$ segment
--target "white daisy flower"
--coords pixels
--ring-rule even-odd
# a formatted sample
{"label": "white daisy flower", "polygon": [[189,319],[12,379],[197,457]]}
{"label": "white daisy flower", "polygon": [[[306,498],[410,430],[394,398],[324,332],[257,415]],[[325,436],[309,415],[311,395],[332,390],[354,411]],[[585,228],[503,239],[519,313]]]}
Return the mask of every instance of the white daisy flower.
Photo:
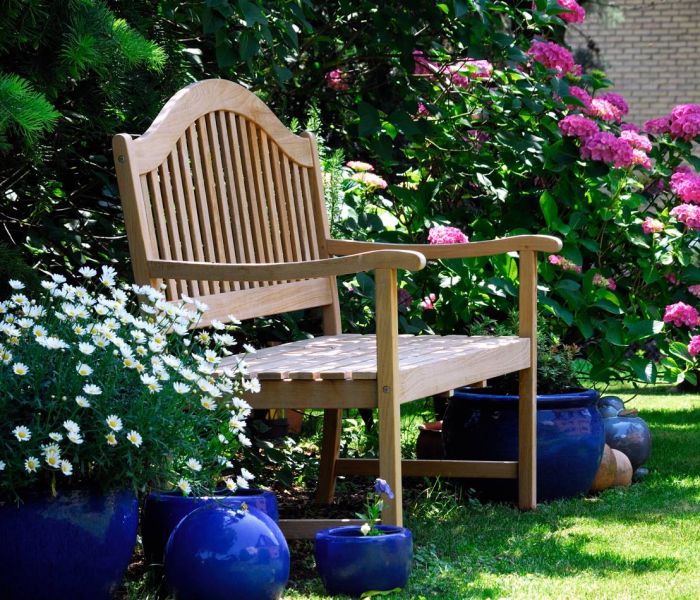
{"label": "white daisy flower", "polygon": [[257,351],[252,345],[248,344],[243,344],[243,347],[246,352],[249,353],[253,354],[257,352]]}
{"label": "white daisy flower", "polygon": [[142,374],[141,379],[142,383],[148,388],[150,393],[153,394],[162,390],[162,386],[158,383],[158,379],[152,375],[148,374]]}
{"label": "white daisy flower", "polygon": [[62,284],[66,282],[66,278],[62,275],[58,274],[50,274],[50,276],[54,283],[58,284]]}
{"label": "white daisy flower", "polygon": [[25,470],[29,473],[37,472],[39,467],[40,463],[39,459],[33,456],[29,456],[24,462]]}
{"label": "white daisy flower", "polygon": [[1,359],[4,364],[9,364],[12,360],[13,356],[11,352],[5,349],[1,349],[3,350],[0,350],[0,361]]}
{"label": "white daisy flower", "polygon": [[50,467],[55,468],[59,468],[60,466],[61,458],[60,460],[60,455],[54,454],[48,454],[46,455],[45,456],[45,461]]}
{"label": "white daisy flower", "polygon": [[360,528],[361,533],[365,536],[371,531],[371,527],[368,523],[364,523]]}
{"label": "white daisy flower", "polygon": [[83,327],[79,325],[75,325],[73,328],[74,333],[79,336],[85,335],[86,331]]}
{"label": "white daisy flower", "polygon": [[76,366],[76,370],[78,374],[85,377],[90,375],[94,371],[91,367],[84,363],[80,363]]}
{"label": "white daisy flower", "polygon": [[255,478],[256,477],[245,468],[243,468],[245,467],[241,468],[241,475],[247,480],[251,480]]}
{"label": "white daisy flower", "polygon": [[89,395],[98,395],[102,394],[102,391],[100,387],[94,384],[86,384],[83,388],[83,392]]}
{"label": "white daisy flower", "polygon": [[226,487],[230,492],[234,492],[238,489],[236,483],[231,478],[227,478],[223,480],[226,486]]}
{"label": "white daisy flower", "polygon": [[10,297],[11,301],[17,305],[21,305],[26,304],[29,302],[27,297],[23,294],[15,294]]}
{"label": "white daisy flower", "polygon": [[221,359],[217,355],[215,351],[211,350],[206,350],[205,353],[205,359],[208,363],[213,364],[217,364],[219,363]]}
{"label": "white daisy flower", "polygon": [[241,321],[238,318],[231,314],[227,315],[228,322],[234,325],[241,325]]}
{"label": "white daisy flower", "polygon": [[23,442],[31,440],[31,432],[28,427],[24,426],[16,426],[12,431],[18,441]]}
{"label": "white daisy flower", "polygon": [[116,437],[113,432],[109,432],[109,433],[105,435],[106,440],[108,445],[112,446],[116,446],[118,442]]}
{"label": "white daisy flower", "polygon": [[197,472],[201,471],[202,467],[201,463],[197,460],[193,458],[189,458],[186,464],[189,468],[194,471]]}
{"label": "white daisy flower", "polygon": [[242,446],[246,447],[250,447],[252,444],[250,440],[244,434],[240,433],[238,435],[239,442],[240,442]]}
{"label": "white daisy flower", "polygon": [[143,441],[142,437],[139,433],[134,430],[131,430],[126,436],[128,440],[129,441],[135,446],[138,448],[142,445],[142,441]]}
{"label": "white daisy flower", "polygon": [[240,476],[237,476],[236,482],[239,488],[247,489],[249,487],[249,483],[246,479],[239,475]]}
{"label": "white daisy flower", "polygon": [[230,429],[232,433],[237,433],[245,428],[245,423],[241,420],[240,420],[237,415],[231,417],[228,424]]}
{"label": "white daisy flower", "polygon": [[200,401],[201,405],[207,410],[211,411],[215,410],[217,406],[215,401],[211,398],[207,397],[203,397]]}
{"label": "white daisy flower", "polygon": [[16,375],[23,376],[27,374],[28,372],[28,367],[23,363],[18,362],[13,365],[13,371]]}
{"label": "white daisy flower", "polygon": [[120,431],[123,427],[121,419],[115,415],[109,415],[105,421],[108,426],[114,431]]}
{"label": "white daisy flower", "polygon": [[77,423],[72,420],[67,420],[63,422],[63,427],[69,432],[80,433],[80,427]]}
{"label": "white daisy flower", "polygon": [[60,464],[60,467],[62,472],[65,476],[69,476],[72,475],[73,471],[73,467],[71,463],[70,462],[66,460],[62,460]]}
{"label": "white daisy flower", "polygon": [[63,440],[63,435],[60,433],[56,432],[52,432],[48,434],[50,439],[54,441],[59,442]]}
{"label": "white daisy flower", "polygon": [[89,279],[96,276],[97,275],[97,271],[87,266],[82,267],[78,270],[80,274]]}
{"label": "white daisy flower", "polygon": [[218,320],[212,320],[210,324],[213,329],[220,331],[220,330],[224,330],[227,326],[222,322]]}
{"label": "white daisy flower", "polygon": [[67,438],[72,442],[78,445],[82,444],[84,440],[83,440],[82,436],[78,433],[73,431],[71,431],[67,434]]}
{"label": "white daisy flower", "polygon": [[115,284],[117,272],[113,267],[109,266],[102,266],[102,274],[99,281],[103,285],[112,288]]}
{"label": "white daisy flower", "polygon": [[4,471],[6,467],[6,463],[4,461],[0,460],[0,471]]}
{"label": "white daisy flower", "polygon": [[96,347],[88,343],[82,342],[78,343],[78,348],[80,352],[86,355],[90,355],[94,352],[95,348]]}
{"label": "white daisy flower", "polygon": [[22,329],[27,329],[32,326],[34,322],[32,319],[28,318],[21,318],[16,321],[16,324]]}
{"label": "white daisy flower", "polygon": [[25,286],[22,282],[18,280],[17,280],[12,279],[8,280],[8,283],[11,288],[15,290],[21,290],[25,288]]}
{"label": "white daisy flower", "polygon": [[51,443],[53,444],[41,445],[42,452],[46,457],[51,455],[60,457],[60,447],[55,443]]}
{"label": "white daisy flower", "polygon": [[180,479],[177,484],[177,487],[182,491],[184,495],[189,495],[191,492],[191,487],[188,481],[184,479]]}
{"label": "white daisy flower", "polygon": [[219,433],[218,436],[219,442],[225,445],[229,444],[229,442],[227,438],[221,433]]}
{"label": "white daisy flower", "polygon": [[185,384],[180,382],[173,383],[173,387],[176,393],[180,394],[184,394],[188,393],[191,389],[191,387]]}
{"label": "white daisy flower", "polygon": [[80,396],[76,396],[75,400],[78,405],[82,408],[86,408],[90,407],[90,403],[86,397],[78,395]]}
{"label": "white daisy flower", "polygon": [[194,302],[195,307],[197,311],[201,312],[205,312],[209,309],[208,305],[195,299]]}

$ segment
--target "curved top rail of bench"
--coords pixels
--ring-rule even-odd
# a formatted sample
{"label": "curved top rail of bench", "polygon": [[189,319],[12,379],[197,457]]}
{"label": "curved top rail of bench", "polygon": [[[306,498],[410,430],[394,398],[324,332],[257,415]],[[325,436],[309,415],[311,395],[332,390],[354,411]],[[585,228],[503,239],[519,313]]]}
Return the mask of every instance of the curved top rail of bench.
{"label": "curved top rail of bench", "polygon": [[210,79],[193,83],[176,93],[166,104],[144,134],[134,140],[128,135],[120,134],[114,137],[124,138],[130,148],[131,159],[135,161],[139,174],[148,172],[158,167],[164,160],[187,129],[198,119],[212,112],[219,111],[227,111],[241,115],[264,130],[292,160],[304,167],[314,167],[312,146],[309,139],[293,134],[257,96],[242,86],[224,79]]}

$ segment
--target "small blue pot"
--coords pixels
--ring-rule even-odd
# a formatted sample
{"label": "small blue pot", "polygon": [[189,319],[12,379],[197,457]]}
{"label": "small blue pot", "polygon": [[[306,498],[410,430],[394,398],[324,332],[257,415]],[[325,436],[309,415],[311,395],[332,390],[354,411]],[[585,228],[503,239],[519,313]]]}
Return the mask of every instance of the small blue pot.
{"label": "small blue pot", "polygon": [[276,600],[280,598],[288,580],[290,564],[289,550],[285,538],[276,523],[266,514],[253,508],[246,511],[241,511],[217,504],[209,503],[195,510],[177,525],[167,543],[165,555],[165,574],[167,583],[176,600]]}
{"label": "small blue pot", "polygon": [[234,493],[223,490],[212,496],[183,496],[179,491],[159,492],[154,492],[148,495],[145,501],[142,515],[141,532],[146,564],[162,564],[166,544],[172,532],[181,520],[195,510],[207,504],[215,504],[237,509],[244,503],[249,507],[258,509],[272,518],[275,522],[279,522],[279,514],[275,494],[270,491],[253,488],[248,489],[239,489]]}
{"label": "small blue pot", "polygon": [[0,505],[0,597],[4,600],[108,600],[118,588],[130,561],[136,540],[138,521],[138,500],[132,491],[120,491],[104,494],[94,491],[66,491],[54,498],[42,495],[31,498],[18,507],[13,504]]}
{"label": "small blue pot", "polygon": [[[544,501],[577,496],[588,492],[599,466],[605,442],[605,430],[602,418],[596,406],[599,394],[593,389],[575,389],[564,394],[537,395],[537,501]],[[463,388],[455,391],[454,397],[450,399],[443,423],[443,440],[447,459],[470,460],[514,461],[518,459],[518,396],[501,395],[489,388]],[[478,491],[486,500],[517,500],[517,480],[465,479],[464,483]]]}
{"label": "small blue pot", "polygon": [[359,526],[345,526],[326,529],[317,533],[315,537],[315,555],[318,572],[328,593],[332,595],[343,594],[354,596],[359,596],[368,591],[388,591],[406,586],[410,574],[413,556],[412,533],[406,528],[380,525],[376,527],[384,534],[377,536],[364,536],[361,532]]}

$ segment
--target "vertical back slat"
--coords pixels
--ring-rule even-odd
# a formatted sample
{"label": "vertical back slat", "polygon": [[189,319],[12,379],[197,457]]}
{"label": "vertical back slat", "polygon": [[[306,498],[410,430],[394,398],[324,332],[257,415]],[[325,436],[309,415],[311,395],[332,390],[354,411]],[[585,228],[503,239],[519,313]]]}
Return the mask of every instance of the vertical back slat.
{"label": "vertical back slat", "polygon": [[[177,209],[174,199],[172,180],[169,167],[170,155],[159,168],[161,194],[164,208],[171,255],[174,259],[179,261],[183,260],[183,255],[181,247],[181,241],[180,230],[176,213]],[[176,280],[175,298],[179,298],[181,293],[187,293],[187,286],[184,280]]]}
{"label": "vertical back slat", "polygon": [[[183,260],[188,261],[195,261],[195,256],[193,250],[193,225],[190,221],[188,215],[187,204],[183,186],[183,179],[181,166],[179,158],[180,141],[175,150],[169,155],[167,160],[171,177],[173,198],[175,205],[175,209],[178,226],[180,232],[181,250]],[[199,285],[197,281],[187,282],[181,282],[182,286],[181,292],[193,296],[199,296]]]}
{"label": "vertical back slat", "polygon": [[262,160],[263,182],[265,190],[265,195],[268,200],[268,205],[270,221],[270,233],[273,251],[272,258],[275,262],[284,262],[284,251],[282,245],[282,237],[280,227],[278,201],[273,178],[272,167],[270,159],[270,146],[268,138],[264,131],[260,129],[259,143],[260,141],[260,152]]}
{"label": "vertical back slat", "polygon": [[272,167],[273,177],[276,194],[275,194],[283,251],[283,261],[294,261],[294,256],[287,204],[285,195],[283,174],[282,170],[283,166],[280,159],[280,153],[276,144],[270,141],[272,160]]}
{"label": "vertical back slat", "polygon": [[300,261],[304,259],[301,238],[301,229],[297,221],[295,202],[295,190],[293,180],[293,165],[289,160],[286,154],[282,154],[283,178],[283,186],[286,203],[287,216],[289,220],[289,226],[293,257],[293,261]]}
{"label": "vertical back slat", "polygon": [[302,192],[304,207],[304,211],[306,216],[307,228],[310,240],[310,249],[311,253],[310,258],[315,259],[319,259],[319,245],[317,237],[317,231],[313,199],[310,186],[308,169],[301,167],[300,169],[302,177]]}
{"label": "vertical back slat", "polygon": [[[156,170],[148,173],[148,188],[151,201],[151,206],[160,256],[167,260],[172,259],[169,239],[160,187],[160,177]],[[177,289],[175,280],[167,280],[166,285],[167,285],[166,292],[168,299],[172,299],[177,296]]]}
{"label": "vertical back slat", "polygon": [[302,259],[307,260],[311,258],[309,239],[309,234],[306,222],[304,201],[302,193],[300,169],[296,162],[292,164],[292,175],[294,194],[294,201],[290,209],[296,211],[297,224],[300,229],[300,240],[302,252]]}
{"label": "vertical back slat", "polygon": [[253,171],[255,175],[254,183],[258,200],[257,205],[257,217],[260,222],[263,234],[262,239],[264,250],[264,262],[275,262],[272,243],[272,237],[273,233],[270,228],[268,197],[263,182],[263,174],[264,166],[260,155],[259,136],[259,128],[253,125],[249,125],[249,141],[251,149],[251,155]]}

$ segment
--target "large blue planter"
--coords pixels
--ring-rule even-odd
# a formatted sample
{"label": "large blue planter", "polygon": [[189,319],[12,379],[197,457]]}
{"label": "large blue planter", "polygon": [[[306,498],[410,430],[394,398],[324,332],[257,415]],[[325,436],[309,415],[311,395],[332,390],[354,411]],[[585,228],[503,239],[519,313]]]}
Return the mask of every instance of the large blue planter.
{"label": "large blue planter", "polygon": [[287,543],[277,524],[266,514],[253,508],[243,511],[216,504],[209,503],[194,511],[179,523],[168,540],[165,555],[165,569],[166,581],[176,600],[275,600],[281,597],[289,576],[290,560]]}
{"label": "large blue planter", "polygon": [[144,504],[141,525],[141,530],[145,559],[147,564],[162,564],[166,544],[172,532],[181,520],[199,507],[209,504],[215,504],[237,509],[244,503],[248,506],[262,511],[269,515],[275,522],[279,522],[279,516],[276,498],[273,492],[260,489],[251,488],[249,489],[239,489],[234,493],[223,490],[212,496],[183,496],[179,491],[161,492],[154,492],[148,495]]}
{"label": "large blue planter", "polygon": [[374,536],[364,536],[361,532],[359,526],[345,526],[326,529],[317,533],[315,537],[315,555],[317,568],[327,592],[332,595],[343,594],[359,596],[368,591],[386,591],[405,587],[409,578],[413,556],[412,534],[406,528],[378,525],[384,535]]}
{"label": "large blue planter", "polygon": [[4,600],[108,600],[117,589],[130,561],[136,539],[138,520],[138,501],[132,491],[122,491],[105,494],[87,491],[61,492],[56,498],[41,496],[30,498],[20,506],[4,504],[0,508],[0,596]]}
{"label": "large blue planter", "polygon": [[[595,390],[579,390],[558,394],[537,396],[537,496],[539,501],[578,496],[589,491],[601,460],[605,439],[604,423],[596,405],[599,396]],[[488,388],[462,388],[450,399],[443,423],[443,440],[447,459],[509,461],[518,460],[518,396],[500,395]],[[485,499],[500,500],[513,500],[517,498],[517,482],[513,480],[469,479],[465,483],[479,492]]]}

